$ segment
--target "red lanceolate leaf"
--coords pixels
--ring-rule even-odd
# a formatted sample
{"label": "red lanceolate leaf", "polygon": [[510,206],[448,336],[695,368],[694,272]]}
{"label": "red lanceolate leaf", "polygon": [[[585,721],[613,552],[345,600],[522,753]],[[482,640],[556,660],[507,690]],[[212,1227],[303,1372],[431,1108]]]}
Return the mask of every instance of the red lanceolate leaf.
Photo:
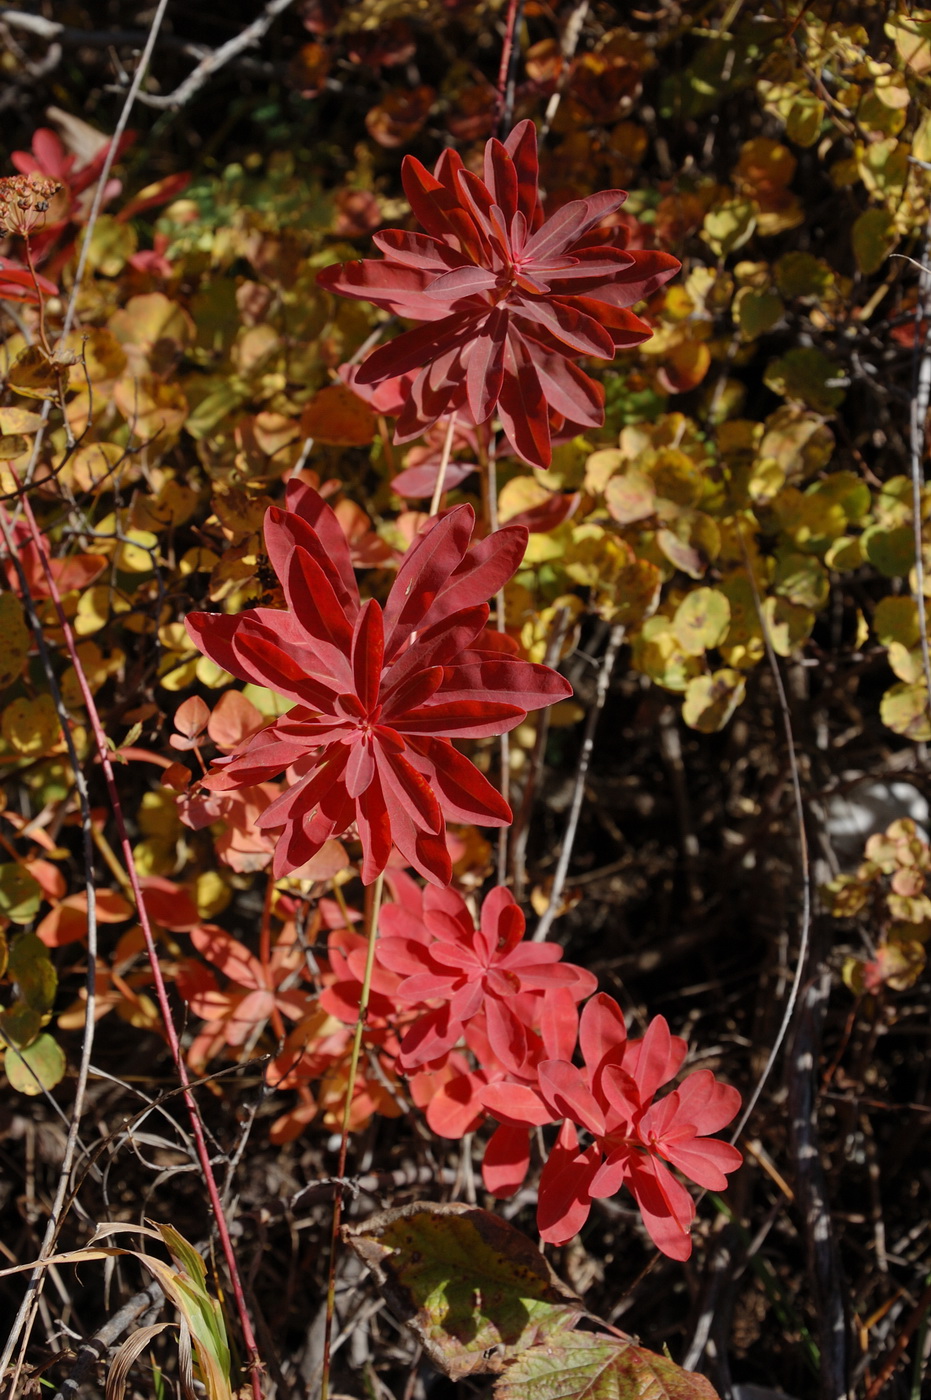
{"label": "red lanceolate leaf", "polygon": [[375,599],[361,604],[346,538],[334,513],[311,486],[293,481],[288,487],[288,510],[269,508],[265,523],[266,548],[285,592],[288,611],[259,607],[237,617],[194,613],[186,621],[191,638],[204,653],[240,679],[272,689],[294,703],[291,710],[228,757],[217,760],[205,785],[215,793],[263,783],[287,770],[290,783],[256,821],[261,830],[280,830],[274,865],[276,878],[300,867],[329,841],[356,823],[364,852],[363,880],[369,884],[386,866],[393,843],[408,863],[433,883],[448,884],[452,871],[444,833],[446,819],[501,827],[511,821],[511,810],[489,782],[452,746],[452,739],[501,734],[520,724],[528,712],[569,696],[572,688],[554,671],[505,654],[484,635],[489,613],[487,602],[514,573],[522,560],[528,532],[521,527],[504,527],[470,549],[475,515],[464,505],[431,522],[404,557],[384,609]]}
{"label": "red lanceolate leaf", "polygon": [[454,150],[444,150],[432,175],[414,157],[406,157],[401,172],[408,200],[426,235],[388,229],[373,236],[384,258],[325,268],[318,280],[330,290],[377,305],[422,324],[374,352],[353,374],[359,389],[412,375],[410,390],[397,422],[396,441],[410,441],[447,414],[460,413],[472,424],[486,422],[496,409],[511,448],[532,465],[550,465],[552,436],[567,422],[590,427],[603,423],[603,394],[599,386],[570,362],[582,354],[612,359],[617,349],[635,345],[650,337],[651,328],[628,309],[669,279],[681,266],[669,253],[625,250],[623,228],[600,234],[597,226],[620,207],[627,194],[613,189],[564,205],[546,220],[539,198],[536,132],[530,120],[517,125],[506,142],[488,141],[482,178],[467,170]]}
{"label": "red lanceolate leaf", "polygon": [[34,277],[28,269],[23,268],[7,257],[0,261],[0,300],[34,303],[38,302],[40,293],[53,297],[58,296],[58,287],[48,279],[38,274]]}

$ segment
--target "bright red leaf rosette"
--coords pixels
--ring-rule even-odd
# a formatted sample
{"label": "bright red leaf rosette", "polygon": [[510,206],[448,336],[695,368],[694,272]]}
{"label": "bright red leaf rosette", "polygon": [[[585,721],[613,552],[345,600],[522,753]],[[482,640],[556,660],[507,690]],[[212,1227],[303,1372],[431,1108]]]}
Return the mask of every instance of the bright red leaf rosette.
{"label": "bright red leaf rosette", "polygon": [[[691,1254],[690,1228],[696,1211],[691,1196],[669,1169],[671,1165],[700,1186],[712,1190],[726,1189],[726,1175],[741,1166],[741,1153],[730,1144],[708,1136],[726,1126],[736,1116],[741,1100],[737,1090],[716,1080],[710,1071],[695,1071],[658,1101],[655,1094],[677,1074],[686,1056],[686,1042],[670,1034],[665,1018],[654,1018],[642,1040],[628,1041],[623,1015],[614,999],[600,993],[585,1005],[579,1021],[579,1044],[585,1067],[580,1068],[566,1058],[540,1062],[534,1088],[499,1082],[490,1084],[479,1094],[484,1107],[504,1124],[538,1126],[562,1119],[559,1135],[541,1174],[537,1221],[542,1239],[553,1244],[565,1243],[583,1227],[594,1198],[611,1197],[626,1185],[635,1199],[650,1237],[664,1255],[682,1261]],[[589,1139],[582,1147],[578,1129]]]}
{"label": "bright red leaf rosette", "polygon": [[617,350],[648,340],[651,328],[630,310],[680,270],[677,258],[660,251],[627,251],[623,227],[600,233],[598,226],[625,201],[625,191],[610,190],[568,203],[545,219],[539,195],[536,130],[530,120],[519,123],[504,144],[493,138],[486,144],[483,179],[466,169],[460,156],[450,148],[441,154],[432,176],[416,158],[405,156],[401,175],[410,207],[426,233],[386,230],[372,236],[385,259],[357,261],[324,269],[318,281],[329,290],[371,303],[421,324],[373,352],[354,376],[360,387],[415,372],[410,394],[396,423],[397,442],[413,440],[443,416],[462,410],[470,423],[485,423],[496,409],[510,447],[529,464],[545,467],[551,462],[551,429],[568,422],[584,430],[604,422],[604,390],[572,361],[583,355],[612,360]]}
{"label": "bright red leaf rosette", "polygon": [[293,702],[293,708],[232,755],[217,760],[204,785],[214,792],[259,784],[287,771],[285,792],[257,817],[261,830],[281,829],[273,865],[276,879],[296,869],[355,823],[363,849],[362,881],[370,884],[385,867],[394,844],[406,862],[434,884],[449,884],[451,865],[444,833],[446,820],[501,827],[513,820],[509,805],[450,741],[505,733],[520,724],[528,712],[568,697],[572,688],[556,672],[513,655],[507,638],[487,629],[488,601],[520,567],[527,539],[525,527],[505,527],[470,547],[475,519],[471,506],[459,506],[431,522],[405,555],[384,608],[374,599],[361,602],[345,535],[333,511],[311,486],[291,481],[285,510],[271,506],[265,518],[265,545],[284,592],[288,610],[259,607],[236,616],[194,613],[187,618],[188,633],[202,652],[241,680],[266,687]]}

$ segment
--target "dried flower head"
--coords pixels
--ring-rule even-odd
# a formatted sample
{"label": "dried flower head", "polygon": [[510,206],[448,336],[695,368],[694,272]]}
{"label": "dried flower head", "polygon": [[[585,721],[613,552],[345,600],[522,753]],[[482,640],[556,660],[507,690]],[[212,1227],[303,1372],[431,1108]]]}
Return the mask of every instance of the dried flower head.
{"label": "dried flower head", "polygon": [[5,232],[26,237],[34,230],[43,225],[52,199],[62,188],[61,182],[34,172],[29,174],[0,178],[0,226]]}

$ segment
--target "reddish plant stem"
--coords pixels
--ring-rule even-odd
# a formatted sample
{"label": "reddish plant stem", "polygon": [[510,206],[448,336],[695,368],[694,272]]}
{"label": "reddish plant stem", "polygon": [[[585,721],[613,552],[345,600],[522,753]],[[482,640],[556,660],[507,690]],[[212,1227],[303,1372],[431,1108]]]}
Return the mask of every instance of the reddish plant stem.
{"label": "reddish plant stem", "polygon": [[523,7],[523,0],[509,0],[497,85],[497,96],[495,112],[495,125],[500,135],[504,135],[504,127],[510,125],[510,108],[514,99],[510,81],[515,33]]}
{"label": "reddish plant stem", "polygon": [[[273,987],[273,980],[270,972],[271,954],[271,928],[272,906],[275,886],[274,879],[269,875],[266,888],[260,934],[260,962],[265,973],[268,987]],[[280,1043],[286,1039],[286,1030],[282,1016],[277,1006],[273,1006],[269,1018]]]}
{"label": "reddish plant stem", "polygon": [[37,298],[38,322],[38,334],[41,347],[46,355],[51,359],[52,352],[47,338],[45,318],[44,296],[39,286],[29,238],[27,234],[23,239],[27,264],[33,283]]}
{"label": "reddish plant stem", "polygon": [[[133,857],[107,741],[93,697],[77,651],[74,635],[64,611],[42,534],[38,528],[28,498],[24,492],[21,502],[33,543],[38,553],[70,658],[74,668],[103,770],[118,832],[120,845],[149,959],[158,1003],[175,1068],[183,1089],[183,1097],[189,1116],[196,1149],[229,1276],[246,1350],[254,1400],[263,1400],[259,1372],[261,1364],[229,1231],[211,1164],[201,1118],[194,1098],[173,1019],[150,920]],[[13,473],[18,489],[21,484]]]}

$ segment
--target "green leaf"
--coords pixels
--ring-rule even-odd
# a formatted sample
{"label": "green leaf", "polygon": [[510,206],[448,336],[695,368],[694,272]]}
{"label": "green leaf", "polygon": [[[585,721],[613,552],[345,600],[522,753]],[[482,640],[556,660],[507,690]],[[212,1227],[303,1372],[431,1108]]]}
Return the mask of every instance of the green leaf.
{"label": "green leaf", "polygon": [[35,917],[38,911],[42,896],[41,888],[33,876],[20,864],[13,862],[0,864],[0,914],[15,923],[24,924],[30,923]]}
{"label": "green leaf", "polygon": [[827,262],[807,252],[789,252],[779,258],[774,267],[777,289],[787,298],[825,299],[834,286],[835,275]]}
{"label": "green leaf", "polygon": [[0,592],[0,688],[5,688],[18,679],[21,674],[30,650],[31,636],[20,601],[13,592]]}
{"label": "green leaf", "polygon": [[20,933],[15,939],[9,954],[8,977],[16,983],[21,1000],[34,1011],[44,1014],[52,1009],[57,989],[57,975],[46,946],[35,933]]}
{"label": "green leaf", "polygon": [[743,340],[751,341],[770,330],[781,320],[784,309],[782,299],[773,291],[747,287],[740,290],[734,300],[733,309]]}
{"label": "green leaf", "polygon": [[817,610],[824,606],[829,594],[829,579],[826,571],[817,559],[810,555],[792,553],[778,555],[774,580],[774,589],[779,595],[800,606]]}
{"label": "green leaf", "polygon": [[890,529],[877,524],[866,529],[861,537],[861,547],[866,558],[886,577],[905,577],[915,562],[915,548],[914,533],[911,526],[905,525]]}
{"label": "green leaf", "polygon": [[27,1046],[36,1039],[47,1019],[38,1011],[32,1008],[22,1001],[16,1000],[11,1007],[0,1014],[0,1027],[4,1040],[20,1048]]}
{"label": "green leaf", "polygon": [[829,414],[840,405],[845,396],[845,389],[835,382],[839,368],[817,349],[812,347],[790,349],[783,357],[770,363],[764,374],[764,382],[774,392],[788,399],[801,402],[820,413]]}
{"label": "green leaf", "polygon": [[879,641],[886,647],[896,642],[909,649],[917,645],[920,637],[919,617],[917,603],[912,597],[893,595],[882,599],[877,605],[873,617],[873,629]]}
{"label": "green leaf", "polygon": [[22,1093],[32,1096],[55,1087],[64,1076],[66,1065],[64,1053],[56,1041],[49,1034],[42,1034],[28,1047],[21,1049],[8,1047],[4,1057],[4,1067],[11,1087]]}
{"label": "green leaf", "polygon": [[650,1400],[716,1400],[716,1393],[708,1380],[697,1373],[685,1371],[670,1360],[619,1338],[597,1336],[586,1333],[564,1333],[543,1346],[536,1346],[512,1362],[494,1386],[495,1400],[578,1400]]}
{"label": "green leaf", "polygon": [[855,221],[851,233],[852,246],[859,270],[866,276],[878,271],[898,241],[898,236],[895,231],[893,215],[885,208],[872,208],[861,213]]}
{"label": "green leaf", "polygon": [[489,1211],[457,1203],[439,1204],[424,1202],[382,1212],[361,1225],[343,1227],[343,1238],[372,1270],[393,1313],[416,1334],[433,1363],[454,1380],[475,1373],[499,1372],[507,1360],[572,1326],[584,1312],[580,1299],[556,1277],[533,1242]]}

